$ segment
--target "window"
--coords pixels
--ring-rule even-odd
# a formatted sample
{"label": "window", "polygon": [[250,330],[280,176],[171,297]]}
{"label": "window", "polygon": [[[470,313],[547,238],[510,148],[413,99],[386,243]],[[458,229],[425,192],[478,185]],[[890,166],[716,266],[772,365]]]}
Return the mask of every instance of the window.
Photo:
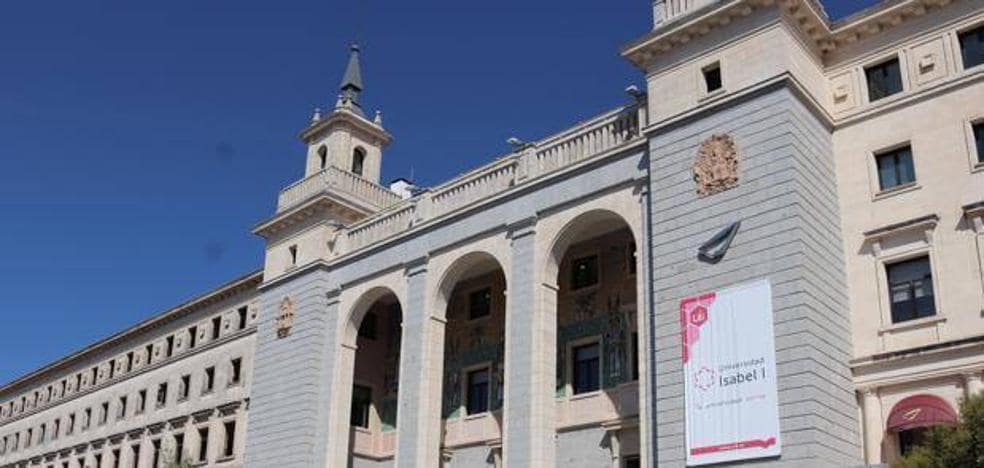
{"label": "window", "polygon": [[297,257],[298,249],[296,245],[292,245],[287,249],[289,250],[290,260],[290,266],[295,266],[297,263]]}
{"label": "window", "polygon": [[247,319],[248,307],[244,306],[239,308],[237,312],[238,314],[238,329],[242,330],[246,328],[247,323]]}
{"label": "window", "polygon": [[595,391],[600,388],[600,347],[598,343],[591,344],[575,347],[572,354],[574,360],[573,365],[573,388],[574,394],[578,394]]}
{"label": "window", "polygon": [[354,148],[351,168],[351,172],[357,175],[361,176],[363,175],[364,165],[366,154],[365,150],[361,148]]}
{"label": "window", "polygon": [[915,177],[914,166],[912,156],[911,146],[908,145],[875,155],[880,189],[883,191],[896,187],[908,184],[915,182]]}
{"label": "window", "polygon": [[717,62],[702,69],[706,93],[712,93],[718,90],[722,89],[723,84],[722,79],[720,63]]}
{"label": "window", "polygon": [[936,314],[932,282],[931,266],[928,256],[892,264],[886,266],[891,304],[892,323],[897,323],[932,316]]}
{"label": "window", "polygon": [[914,448],[918,446],[924,441],[927,430],[927,428],[915,428],[913,429],[905,430],[898,432],[898,444],[901,455],[908,455]]}
{"label": "window", "polygon": [[147,365],[151,364],[153,356],[153,344],[147,344],[145,350],[147,359],[146,362]]}
{"label": "window", "polygon": [[869,101],[873,102],[886,97],[893,95],[902,91],[902,79],[898,57],[866,68],[865,71],[867,81]]}
{"label": "window", "polygon": [[978,163],[984,163],[984,121],[973,123],[972,128],[977,159]]}
{"label": "window", "polygon": [[189,344],[188,346],[190,350],[196,346],[197,334],[197,326],[193,326],[188,329],[189,339]]}
{"label": "window", "polygon": [[468,415],[487,412],[489,407],[489,391],[490,387],[489,383],[490,379],[489,372],[489,368],[468,372],[467,377],[466,410]]}
{"label": "window", "polygon": [[140,466],[140,444],[133,444],[130,448],[131,453],[132,467],[137,468]]}
{"label": "window", "polygon": [[598,257],[596,255],[575,259],[572,264],[572,289],[576,290],[592,286],[598,283],[599,279],[598,270]]}
{"label": "window", "polygon": [[140,414],[144,412],[146,405],[147,390],[140,390],[138,393],[138,399],[136,413]]}
{"label": "window", "polygon": [[26,433],[25,448],[27,448],[31,446],[33,437],[33,428],[28,428]]}
{"label": "window", "polygon": [[221,323],[222,319],[221,316],[212,318],[212,340],[216,340],[219,339],[221,331]]}
{"label": "window", "polygon": [[631,371],[632,381],[639,381],[639,354],[638,337],[638,333],[632,333],[631,335],[632,345],[631,343],[632,354],[632,358],[631,363],[632,367]]}
{"label": "window", "polygon": [[[98,368],[94,366],[91,370],[91,380],[93,386],[97,383],[98,375]],[[51,391],[52,389],[50,385],[48,388],[48,395],[47,399],[50,400],[51,396]]]}
{"label": "window", "polygon": [[126,368],[126,372],[128,372],[132,371],[134,359],[134,353],[132,352],[128,352],[127,355]]}
{"label": "window", "polygon": [[69,415],[69,421],[67,430],[67,434],[70,435],[74,432],[75,427],[76,417],[75,413],[73,413]]}
{"label": "window", "polygon": [[43,444],[46,440],[46,431],[47,425],[46,423],[42,423],[40,427],[39,436],[39,443]]}
{"label": "window", "polygon": [[241,358],[235,358],[230,361],[230,365],[231,369],[229,383],[230,386],[235,385],[240,383],[241,377]]}
{"label": "window", "polygon": [[179,401],[183,401],[189,398],[190,390],[190,383],[191,375],[183,375],[181,378],[181,384],[179,390]]}
{"label": "window", "polygon": [[60,431],[60,419],[56,419],[53,424],[52,440],[56,440],[58,438]]}
{"label": "window", "polygon": [[174,451],[174,462],[178,464],[182,464],[184,453],[184,434],[180,433],[174,435],[175,448]]}
{"label": "window", "polygon": [[233,457],[234,453],[235,441],[235,430],[236,424],[234,420],[232,421],[228,421],[224,423],[225,435],[225,440],[223,453],[224,457]]}
{"label": "window", "polygon": [[122,395],[119,399],[119,402],[117,415],[117,419],[122,419],[126,416],[127,397]]}
{"label": "window", "polygon": [[94,456],[94,467],[101,468],[102,466],[102,455],[98,453],[97,452]]}
{"label": "window", "polygon": [[321,145],[317,151],[319,157],[320,165],[320,169],[325,169],[327,162],[327,148],[325,145]]}
{"label": "window", "polygon": [[168,336],[166,340],[166,352],[165,357],[169,358],[173,355],[174,347],[174,336],[172,335],[173,336]]}
{"label": "window", "polygon": [[202,393],[205,394],[210,392],[213,390],[214,386],[215,369],[214,366],[205,369],[204,381],[203,384]]}
{"label": "window", "polygon": [[370,407],[372,402],[372,392],[370,387],[359,385],[353,385],[352,402],[350,424],[355,427],[368,428],[369,424]]}
{"label": "window", "polygon": [[980,25],[973,29],[959,34],[959,41],[964,69],[968,69],[984,63],[984,25]]}
{"label": "window", "polygon": [[101,408],[101,414],[99,424],[102,425],[106,423],[108,419],[109,413],[109,402],[107,401],[108,402],[103,402]]}
{"label": "window", "polygon": [[156,400],[156,404],[158,408],[162,407],[166,405],[168,385],[167,382],[164,382],[159,384],[157,392]]}
{"label": "window", "polygon": [[629,275],[635,275],[637,272],[637,250],[636,246],[634,242],[630,242],[626,249],[626,270]]}
{"label": "window", "polygon": [[158,439],[152,441],[153,451],[153,455],[151,466],[153,468],[160,468],[160,461],[161,441]]}
{"label": "window", "polygon": [[207,427],[200,427],[198,430],[199,444],[198,459],[201,463],[207,461],[208,443],[209,432]]}
{"label": "window", "polygon": [[86,408],[84,414],[84,418],[83,423],[82,430],[85,430],[89,428],[91,424],[92,420],[92,409],[90,408]]}
{"label": "window", "polygon": [[113,462],[112,463],[112,468],[119,468],[120,466],[120,450],[118,449],[113,449],[111,453],[112,455]]}
{"label": "window", "polygon": [[358,330],[358,337],[373,340],[375,340],[377,336],[377,317],[375,313],[371,312],[367,312],[363,318]]}
{"label": "window", "polygon": [[477,319],[483,317],[489,316],[491,312],[491,288],[484,288],[477,291],[471,292],[468,297],[468,303],[469,319]]}
{"label": "window", "polygon": [[624,468],[640,468],[641,466],[640,457],[636,455],[637,456],[628,456],[624,458]]}

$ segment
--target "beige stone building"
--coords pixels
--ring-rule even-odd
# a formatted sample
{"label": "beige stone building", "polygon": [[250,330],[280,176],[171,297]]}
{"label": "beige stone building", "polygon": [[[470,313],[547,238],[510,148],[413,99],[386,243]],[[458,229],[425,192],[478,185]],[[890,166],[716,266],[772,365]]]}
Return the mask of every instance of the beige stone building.
{"label": "beige stone building", "polygon": [[535,142],[514,142],[514,151],[438,186],[423,188],[401,179],[385,187],[379,179],[390,132],[358,102],[364,87],[355,46],[332,111],[316,114],[301,136],[309,150],[296,160],[301,179],[279,192],[277,211],[253,228],[267,243],[263,268],[0,387],[0,467],[147,468],[184,460],[198,466],[327,467],[667,467],[686,466],[685,373],[681,357],[681,299],[758,280],[771,284],[781,454],[742,463],[751,466],[841,467],[888,464],[916,444],[926,427],[957,421],[959,400],[984,388],[984,4],[976,0],[892,0],[834,22],[814,0],[655,0],[653,29],[621,51],[645,76],[646,92],[630,87],[625,105]]}

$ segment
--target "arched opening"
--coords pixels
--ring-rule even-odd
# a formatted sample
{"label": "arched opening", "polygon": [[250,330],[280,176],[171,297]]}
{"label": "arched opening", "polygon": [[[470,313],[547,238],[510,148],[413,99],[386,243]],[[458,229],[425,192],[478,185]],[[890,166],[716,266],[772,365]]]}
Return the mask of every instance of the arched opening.
{"label": "arched opening", "polygon": [[402,333],[402,311],[400,303],[393,292],[382,288],[377,288],[364,296],[352,317],[352,325],[357,325],[357,332],[349,419],[350,431],[349,445],[350,449],[349,462],[353,463],[355,459],[376,460],[392,457],[398,419],[397,411],[399,383],[400,352]]}
{"label": "arched opening", "polygon": [[930,428],[938,426],[956,425],[959,419],[957,413],[951,405],[941,398],[933,395],[923,394],[907,397],[895,404],[889,414],[887,425],[888,432],[894,434],[894,443],[897,449],[896,456],[904,456],[923,443],[926,433]]}
{"label": "arched opening", "polygon": [[493,457],[485,443],[501,438],[502,416],[505,380],[504,355],[506,315],[506,279],[502,265],[491,255],[486,253],[471,253],[457,260],[448,271],[441,284],[438,306],[444,305],[446,318],[443,363],[441,416],[444,424],[442,448],[444,454],[449,457],[464,449],[459,455],[467,458],[471,456]]}
{"label": "arched opening", "polygon": [[364,149],[360,147],[356,147],[353,151],[353,154],[351,168],[351,172],[357,175],[362,176],[364,171],[364,166],[366,155],[366,153]]}
{"label": "arched opening", "polygon": [[319,166],[322,170],[326,168],[327,162],[327,158],[328,154],[327,147],[323,144],[318,148],[317,153],[319,157],[320,166]]}
{"label": "arched opening", "polygon": [[628,223],[618,214],[605,210],[595,210],[578,216],[563,229],[552,247],[549,272],[556,277],[556,365],[555,397],[558,404],[558,454],[582,442],[586,431],[593,431],[600,439],[596,450],[585,455],[590,461],[614,460],[621,466],[634,466],[640,455],[638,420],[639,412],[639,367],[640,353],[637,278],[640,263],[636,251],[636,238]]}

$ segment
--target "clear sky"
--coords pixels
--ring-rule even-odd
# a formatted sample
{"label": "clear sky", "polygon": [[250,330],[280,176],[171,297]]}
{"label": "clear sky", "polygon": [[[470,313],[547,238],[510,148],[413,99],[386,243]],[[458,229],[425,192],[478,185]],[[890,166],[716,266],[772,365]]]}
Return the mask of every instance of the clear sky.
{"label": "clear sky", "polygon": [[[251,226],[272,214],[278,190],[301,177],[305,150],[297,137],[316,106],[332,106],[350,42],[355,36],[363,43],[364,108],[383,111],[385,125],[396,139],[384,156],[383,180],[413,175],[422,186],[435,184],[508,151],[507,136],[534,140],[626,101],[625,85],[642,82],[642,75],[617,55],[620,47],[650,29],[649,0],[344,1],[174,0],[155,2],[66,0],[53,2],[8,2],[0,18],[0,288],[0,384],[13,379],[227,281],[257,269],[262,264],[262,241],[250,233]],[[826,0],[828,12],[836,18],[876,2],[869,0]]]}

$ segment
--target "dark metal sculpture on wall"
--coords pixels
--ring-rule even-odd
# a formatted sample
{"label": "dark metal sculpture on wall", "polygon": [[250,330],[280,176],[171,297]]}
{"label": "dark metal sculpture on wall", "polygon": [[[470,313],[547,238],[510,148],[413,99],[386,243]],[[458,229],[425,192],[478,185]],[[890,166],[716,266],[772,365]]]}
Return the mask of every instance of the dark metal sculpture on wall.
{"label": "dark metal sculpture on wall", "polygon": [[713,237],[698,248],[698,259],[704,262],[714,264],[719,262],[724,257],[739,229],[740,225],[740,220],[731,224],[717,233]]}

